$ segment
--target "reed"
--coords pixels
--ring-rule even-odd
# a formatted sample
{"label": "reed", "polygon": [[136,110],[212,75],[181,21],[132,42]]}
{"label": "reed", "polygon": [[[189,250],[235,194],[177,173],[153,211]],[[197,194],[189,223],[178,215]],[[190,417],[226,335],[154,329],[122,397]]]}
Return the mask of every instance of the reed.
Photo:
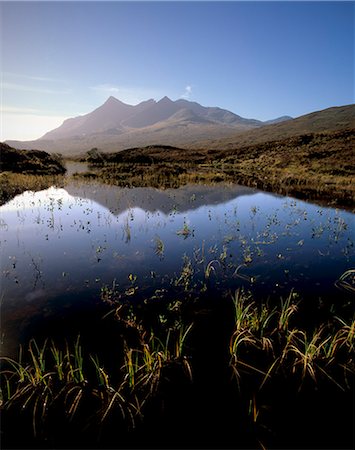
{"label": "reed", "polygon": [[288,345],[283,349],[287,353],[291,353],[292,359],[292,373],[296,373],[299,369],[301,372],[301,381],[303,382],[307,375],[308,375],[312,378],[314,382],[317,382],[316,374],[320,361],[325,358],[324,348],[331,338],[330,336],[325,336],[325,331],[324,327],[315,330],[311,336],[308,336],[307,333],[302,330],[295,329],[290,332],[290,337]]}
{"label": "reed", "polygon": [[298,308],[297,303],[293,302],[298,299],[298,295],[294,292],[292,290],[286,300],[281,299],[281,309],[279,314],[278,327],[278,332],[288,332],[290,318],[297,312]]}
{"label": "reed", "polygon": [[355,269],[350,269],[346,271],[345,271],[334,284],[338,288],[347,291],[351,293],[355,293]]}
{"label": "reed", "polygon": [[[355,321],[347,322],[339,317],[335,317],[335,323],[324,324],[312,331],[300,329],[295,325],[291,328],[291,317],[296,321],[295,315],[298,310],[299,296],[292,291],[286,299],[281,299],[279,307],[270,308],[267,303],[257,306],[251,295],[241,290],[232,295],[235,308],[235,323],[229,344],[230,364],[239,386],[244,373],[249,372],[262,376],[259,386],[259,390],[263,389],[266,383],[272,381],[275,376],[285,377],[292,376],[299,381],[299,390],[303,387],[306,380],[310,379],[314,384],[318,383],[319,378],[324,378],[336,385],[339,389],[344,390],[347,384],[347,376],[355,373],[355,369],[353,360]],[[339,380],[335,375],[341,367],[344,372],[344,380]]]}
{"label": "reed", "polygon": [[210,261],[209,262],[206,267],[204,273],[206,279],[209,279],[212,273],[216,273],[216,267],[214,266],[220,266],[220,261],[215,259]]}

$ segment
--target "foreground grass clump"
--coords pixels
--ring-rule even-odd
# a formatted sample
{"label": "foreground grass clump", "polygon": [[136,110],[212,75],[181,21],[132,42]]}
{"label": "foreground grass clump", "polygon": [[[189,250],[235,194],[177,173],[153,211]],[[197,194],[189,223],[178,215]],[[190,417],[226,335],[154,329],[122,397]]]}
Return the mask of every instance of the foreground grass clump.
{"label": "foreground grass clump", "polygon": [[[302,411],[311,407],[315,415],[320,413],[313,397],[315,392],[323,398],[333,395],[336,400],[353,392],[355,318],[339,316],[330,311],[326,319],[318,323],[305,323],[302,316],[302,300],[292,291],[289,296],[278,301],[257,300],[250,292],[240,289],[233,294],[218,292],[198,292],[191,282],[192,273],[185,264],[181,272],[171,283],[171,289],[156,289],[149,292],[138,286],[135,277],[130,278],[136,289],[103,286],[101,296],[108,309],[104,319],[115,324],[115,331],[96,353],[84,345],[85,337],[78,338],[71,343],[55,341],[50,337],[43,341],[31,339],[25,351],[21,348],[18,359],[2,358],[1,382],[3,411],[25,411],[37,438],[71,427],[71,433],[82,436],[90,430],[99,439],[111,431],[109,444],[124,448],[136,446],[140,435],[153,444],[166,445],[175,427],[190,427],[198,435],[194,427],[206,427],[206,420],[212,413],[211,430],[220,415],[230,444],[237,448],[271,446],[279,441],[285,447],[280,435],[291,436],[293,427],[304,426]],[[164,426],[158,435],[149,435],[150,427],[164,420]],[[291,424],[282,421],[291,408],[296,413]],[[182,434],[175,438],[186,445],[191,442]],[[329,400],[328,414],[333,414],[334,401]],[[212,264],[206,271],[205,278],[210,279]],[[232,433],[225,422],[234,422]],[[283,402],[286,397],[290,403],[287,407]],[[199,415],[190,426],[195,413]]]}
{"label": "foreground grass clump", "polygon": [[[30,340],[26,351],[20,348],[18,359],[2,358],[1,384],[2,406],[5,410],[27,411],[29,419],[32,423],[34,437],[46,435],[53,424],[57,422],[64,426],[78,417],[80,421],[99,430],[112,416],[121,422],[124,429],[133,429],[143,416],[145,405],[155,396],[162,382],[169,382],[169,373],[172,369],[189,378],[193,375],[185,352],[185,341],[193,325],[186,327],[178,324],[164,329],[158,337],[152,329],[144,329],[142,324],[126,307],[115,308],[115,318],[119,326],[118,331],[120,355],[113,365],[111,361],[103,362],[97,354],[92,354],[83,348],[79,336],[73,344],[65,342],[61,345],[48,338],[41,344],[34,339]],[[105,367],[105,363],[111,367],[110,372]]]}
{"label": "foreground grass clump", "polygon": [[240,291],[234,296],[235,310],[235,326],[230,342],[231,365],[238,380],[241,378],[240,371],[247,369],[261,375],[259,390],[263,388],[265,384],[280,377],[288,379],[293,378],[294,382],[299,384],[299,390],[309,380],[316,385],[321,378],[336,384],[341,390],[345,390],[349,384],[348,375],[355,373],[353,354],[355,343],[355,317],[348,322],[336,316],[329,322],[320,325],[311,330],[300,329],[294,316],[297,314],[297,295],[293,293],[277,307],[271,308],[265,303],[258,305],[247,295]]}

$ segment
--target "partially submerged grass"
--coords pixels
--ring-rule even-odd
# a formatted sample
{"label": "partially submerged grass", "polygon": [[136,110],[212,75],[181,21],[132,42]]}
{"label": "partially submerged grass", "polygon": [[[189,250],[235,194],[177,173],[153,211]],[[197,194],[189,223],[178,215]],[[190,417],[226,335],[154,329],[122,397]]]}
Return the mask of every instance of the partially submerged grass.
{"label": "partially submerged grass", "polygon": [[164,257],[165,245],[161,238],[158,236],[156,236],[155,241],[155,251],[156,255],[158,255],[161,259]]}
{"label": "partially submerged grass", "polygon": [[9,201],[16,196],[26,191],[39,191],[53,186],[64,187],[64,177],[60,175],[41,175],[25,174],[9,172],[2,172],[0,175],[0,205],[1,205]]}
{"label": "partially submerged grass", "polygon": [[[117,359],[115,370],[108,372],[98,355],[89,353],[82,347],[79,335],[73,344],[66,343],[61,345],[47,339],[41,344],[32,338],[25,352],[21,346],[18,359],[3,357],[1,375],[2,407],[6,409],[16,408],[29,411],[31,416],[34,436],[45,431],[46,420],[62,410],[70,422],[79,414],[89,419],[95,416],[97,424],[104,423],[111,414],[119,412],[122,420],[129,427],[135,427],[137,420],[143,417],[145,404],[157,393],[161,381],[167,382],[166,369],[172,367],[192,380],[192,370],[186,352],[186,340],[193,325],[174,324],[159,331],[157,336],[152,329],[144,328],[143,324],[132,312],[130,308],[121,306],[115,309],[115,319],[124,325],[119,337],[123,344],[121,358]],[[87,411],[83,405],[89,405],[91,410]]]}
{"label": "partially submerged grass", "polygon": [[71,419],[77,410],[87,382],[83,369],[82,349],[78,338],[71,350],[67,343],[65,349],[60,350],[52,341],[49,345],[47,340],[40,346],[33,338],[29,343],[26,355],[20,347],[19,357],[17,361],[10,358],[2,358],[5,367],[1,373],[7,389],[3,393],[4,408],[8,408],[18,405],[24,410],[32,410],[32,423],[34,435],[37,435],[39,425],[45,421],[49,409],[61,399],[68,415]]}
{"label": "partially submerged grass", "polygon": [[340,289],[347,291],[351,293],[355,293],[355,269],[349,269],[343,273],[335,283],[335,286]]}
{"label": "partially submerged grass", "polygon": [[183,228],[177,231],[177,235],[180,235],[186,238],[191,235],[192,231],[191,229],[186,222],[184,222],[183,227]]}
{"label": "partially submerged grass", "polygon": [[[319,378],[325,378],[336,384],[341,390],[346,388],[346,378],[342,380],[337,380],[332,376],[340,366],[347,372],[355,373],[355,369],[352,354],[354,347],[354,320],[349,324],[345,321],[336,317],[332,322],[324,324],[312,330],[306,330],[298,328],[295,316],[298,309],[297,296],[292,291],[286,300],[281,299],[280,307],[269,308],[266,302],[258,305],[243,291],[238,291],[234,296],[235,310],[235,324],[229,347],[231,358],[230,363],[239,383],[242,370],[251,370],[261,376],[259,390],[276,375],[286,377],[295,376],[298,381],[300,390],[307,378],[317,384]],[[260,357],[262,352],[266,357]]]}
{"label": "partially submerged grass", "polygon": [[[195,382],[195,372],[204,378],[196,359],[196,348],[203,348],[211,362],[205,366],[216,372],[230,371],[234,375],[230,387],[239,400],[235,407],[241,411],[243,421],[249,423],[257,439],[265,432],[264,421],[270,413],[264,403],[271,403],[280,386],[295,394],[315,388],[327,390],[330,385],[342,392],[350,391],[355,371],[353,358],[355,327],[355,321],[331,315],[328,321],[320,325],[304,327],[299,319],[301,299],[292,290],[288,297],[276,303],[270,300],[258,302],[251,293],[241,289],[233,293],[234,321],[228,338],[229,326],[223,325],[225,359],[213,354],[211,342],[219,339],[215,329],[210,329],[199,337],[202,317],[206,314],[206,300],[208,305],[226,301],[225,296],[219,297],[215,290],[213,299],[207,300],[206,293],[199,292],[193,280],[194,270],[190,259],[185,256],[181,271],[171,283],[171,293],[164,289],[148,294],[138,284],[137,277],[131,274],[129,280],[136,288],[132,294],[115,283],[102,289],[102,300],[112,308],[106,316],[113,319],[118,329],[108,346],[121,349],[118,355],[107,357],[86,350],[79,337],[72,343],[55,343],[49,339],[42,342],[31,340],[25,352],[21,347],[18,359],[3,358],[3,368],[1,373],[3,402],[2,409],[29,410],[32,420],[33,431],[37,435],[46,429],[46,423],[62,413],[70,423],[79,417],[92,426],[102,427],[112,420],[128,431],[146,420],[146,412],[163,405],[165,396],[174,391],[178,377]],[[207,281],[216,268],[220,268],[220,260],[211,260],[205,268],[204,277]],[[237,381],[238,389],[234,388],[233,380]],[[218,359],[218,367],[212,367]]]}

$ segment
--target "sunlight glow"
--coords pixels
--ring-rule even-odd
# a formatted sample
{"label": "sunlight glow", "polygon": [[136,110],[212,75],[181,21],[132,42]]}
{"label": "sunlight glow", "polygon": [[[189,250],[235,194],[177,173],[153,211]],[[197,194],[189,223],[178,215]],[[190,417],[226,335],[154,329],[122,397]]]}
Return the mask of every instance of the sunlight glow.
{"label": "sunlight glow", "polygon": [[9,139],[18,140],[32,140],[37,139],[42,136],[48,131],[60,126],[67,117],[61,116],[52,116],[28,114],[13,114],[4,112],[2,116],[0,131],[0,141],[11,140]]}

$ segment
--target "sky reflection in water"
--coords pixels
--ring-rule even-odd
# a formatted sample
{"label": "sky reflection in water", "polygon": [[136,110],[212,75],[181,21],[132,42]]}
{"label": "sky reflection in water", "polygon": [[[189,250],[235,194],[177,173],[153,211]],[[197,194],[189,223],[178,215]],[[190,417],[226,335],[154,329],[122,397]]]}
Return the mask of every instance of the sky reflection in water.
{"label": "sky reflection in water", "polygon": [[[172,277],[181,271],[184,255],[190,257],[196,269],[196,276],[201,278],[207,263],[217,259],[215,275],[224,270],[230,275],[230,283],[224,287],[233,289],[249,283],[233,274],[237,266],[244,264],[238,272],[254,277],[256,289],[270,293],[287,294],[291,288],[312,293],[317,297],[337,294],[334,283],[344,271],[354,266],[354,250],[353,243],[354,215],[346,211],[327,208],[238,186],[227,185],[205,186],[198,185],[160,191],[152,188],[127,189],[97,184],[73,184],[63,189],[52,188],[36,193],[26,192],[1,207],[1,277],[3,332],[11,335],[10,328],[29,321],[32,315],[47,315],[78,302],[86,303],[98,298],[102,284],[111,285],[114,278],[121,287],[129,284],[129,274],[137,275],[138,284],[143,284],[158,283],[161,276]],[[159,241],[164,244],[164,252],[157,251]],[[184,228],[187,234],[178,234]]]}

